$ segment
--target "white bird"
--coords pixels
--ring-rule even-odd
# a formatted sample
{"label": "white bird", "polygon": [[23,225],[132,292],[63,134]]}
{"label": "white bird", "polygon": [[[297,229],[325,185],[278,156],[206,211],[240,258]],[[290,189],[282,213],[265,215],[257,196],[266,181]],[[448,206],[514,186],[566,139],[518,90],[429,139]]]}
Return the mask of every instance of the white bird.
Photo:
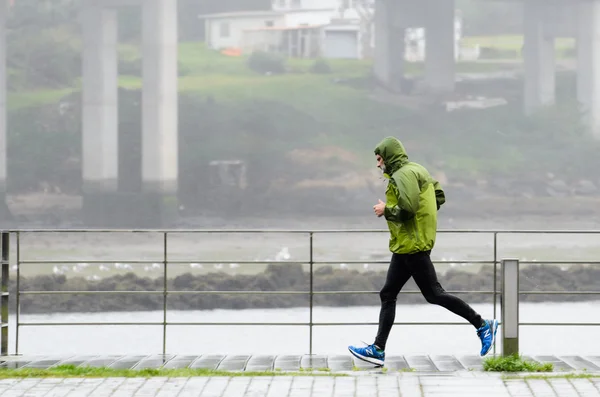
{"label": "white bird", "polygon": [[152,266],[153,269],[160,269],[162,265],[159,263],[153,263]]}
{"label": "white bird", "polygon": [[289,260],[291,257],[288,247],[283,247],[277,254],[275,257],[275,260],[278,261],[282,261]]}
{"label": "white bird", "polygon": [[348,269],[348,265],[346,263],[342,263],[339,265],[341,269],[346,270]]}
{"label": "white bird", "polygon": [[203,266],[202,264],[196,263],[190,263],[190,267],[193,268],[202,268]]}
{"label": "white bird", "polygon": [[239,264],[235,263],[230,263],[229,266],[232,269],[239,268]]}
{"label": "white bird", "polygon": [[221,263],[217,263],[219,264],[214,264],[214,268],[218,269],[222,269],[223,268],[223,264]]}
{"label": "white bird", "polygon": [[110,271],[110,268],[104,265],[99,265],[99,267],[98,267],[100,271]]}
{"label": "white bird", "polygon": [[369,267],[369,265],[370,264],[367,263],[363,264],[363,268],[366,269],[370,268]]}
{"label": "white bird", "polygon": [[79,272],[81,271],[78,267],[77,265],[73,265],[72,268],[73,271],[75,272]]}
{"label": "white bird", "polygon": [[56,266],[54,266],[53,269],[53,273],[57,275],[60,275],[64,274],[64,271]]}

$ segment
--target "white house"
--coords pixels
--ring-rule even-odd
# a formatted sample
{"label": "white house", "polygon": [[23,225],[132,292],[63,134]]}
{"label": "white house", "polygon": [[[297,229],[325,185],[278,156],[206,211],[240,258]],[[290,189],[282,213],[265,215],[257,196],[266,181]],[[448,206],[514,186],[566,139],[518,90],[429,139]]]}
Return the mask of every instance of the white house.
{"label": "white house", "polygon": [[[334,58],[363,58],[363,46],[374,46],[374,30],[371,23],[365,23],[364,14],[354,7],[354,0],[272,0],[271,10],[261,11],[245,11],[202,15],[198,18],[205,20],[206,42],[208,47],[217,50],[234,49],[247,54],[259,50],[280,53],[290,57],[311,58],[319,57]],[[406,46],[405,58],[412,61],[425,59],[425,33],[423,28],[407,29],[405,38]],[[458,58],[462,22],[459,16],[456,21],[456,53]],[[365,12],[373,14],[373,4]]]}

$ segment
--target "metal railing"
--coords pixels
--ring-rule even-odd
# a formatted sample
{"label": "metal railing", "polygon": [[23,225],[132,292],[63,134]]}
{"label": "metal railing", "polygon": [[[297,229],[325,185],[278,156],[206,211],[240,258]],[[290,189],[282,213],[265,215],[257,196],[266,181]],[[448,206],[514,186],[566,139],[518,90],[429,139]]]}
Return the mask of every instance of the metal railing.
{"label": "metal railing", "polygon": [[[307,326],[309,331],[309,354],[313,353],[313,327],[325,326],[378,325],[373,322],[313,322],[314,296],[319,295],[379,294],[379,291],[314,291],[314,266],[319,265],[329,265],[343,263],[340,261],[315,261],[314,236],[320,234],[387,233],[386,230],[204,230],[100,230],[93,229],[69,230],[9,230],[1,232],[2,273],[1,328],[0,355],[8,355],[9,269],[9,242],[12,235],[16,241],[16,307],[15,320],[16,324],[15,354],[19,355],[19,331],[21,327],[62,326],[80,326],[127,325],[162,326],[162,353],[167,354],[167,326],[246,326],[250,325],[265,326]],[[50,265],[80,263],[72,260],[21,260],[21,235],[29,233],[158,233],[162,235],[162,254],[163,280],[162,291],[100,291],[21,291],[21,269],[23,265],[43,264]],[[188,233],[199,234],[273,234],[282,233],[308,236],[308,261],[288,262],[264,262],[268,263],[309,265],[309,291],[201,291],[169,290],[168,285],[168,265],[196,263],[201,264],[213,264],[218,261],[178,260],[169,260],[169,236]],[[599,326],[600,323],[531,323],[519,322],[518,309],[520,295],[548,294],[600,295],[600,291],[521,291],[519,287],[519,264],[600,264],[593,261],[520,261],[516,259],[498,259],[498,236],[505,234],[595,234],[600,235],[600,231],[536,230],[439,230],[438,234],[485,234],[491,236],[493,249],[489,260],[469,260],[433,261],[437,264],[470,264],[493,265],[493,286],[492,290],[460,291],[447,291],[454,294],[472,294],[493,295],[493,317],[497,317],[497,298],[502,297],[502,319],[508,323],[503,324],[503,353],[518,351],[518,330],[520,326],[580,326],[584,325]],[[118,295],[136,294],[162,295],[162,322],[21,322],[20,317],[20,300],[23,295]],[[261,295],[307,295],[309,302],[309,322],[187,322],[167,321],[168,296],[185,294],[206,295],[216,294]],[[157,261],[105,260],[84,260],[90,264],[115,264],[121,262],[132,264],[146,264]],[[465,325],[465,322],[397,322],[393,325]],[[347,264],[387,264],[387,261],[343,261]],[[501,289],[498,291],[498,265],[502,265]],[[232,257],[232,261],[241,265],[257,265],[256,261],[235,261]],[[400,294],[420,294],[420,291],[401,291]]]}

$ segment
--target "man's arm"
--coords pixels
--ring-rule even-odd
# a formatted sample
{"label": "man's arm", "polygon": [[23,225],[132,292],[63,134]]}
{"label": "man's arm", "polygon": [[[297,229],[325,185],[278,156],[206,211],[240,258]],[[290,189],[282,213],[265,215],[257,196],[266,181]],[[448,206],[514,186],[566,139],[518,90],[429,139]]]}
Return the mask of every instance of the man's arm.
{"label": "man's arm", "polygon": [[420,190],[417,176],[411,171],[406,172],[397,172],[392,177],[396,185],[398,204],[394,206],[385,206],[384,216],[386,220],[400,222],[412,219],[417,213],[419,205],[419,196]]}
{"label": "man's arm", "polygon": [[446,202],[445,194],[440,184],[437,180],[433,180],[433,181],[435,192],[437,207],[438,211],[442,205]]}

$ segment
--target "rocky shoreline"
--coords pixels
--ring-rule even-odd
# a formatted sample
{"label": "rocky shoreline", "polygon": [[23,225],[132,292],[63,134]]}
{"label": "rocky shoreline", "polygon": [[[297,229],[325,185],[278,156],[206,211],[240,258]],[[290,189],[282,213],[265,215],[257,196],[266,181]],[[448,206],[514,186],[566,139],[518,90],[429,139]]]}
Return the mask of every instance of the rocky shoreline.
{"label": "rocky shoreline", "polygon": [[[309,273],[305,272],[300,265],[279,265],[271,264],[264,272],[253,275],[228,275],[224,273],[213,273],[195,276],[187,273],[167,281],[169,291],[309,291]],[[163,306],[163,293],[151,294],[92,295],[22,295],[20,299],[21,314],[45,313],[57,313],[161,310]],[[170,294],[167,299],[169,310],[194,310],[307,307],[309,303],[308,294],[283,295],[267,294],[211,294]],[[164,281],[160,278],[153,279],[129,274],[109,277],[96,282],[86,280],[80,277],[50,276],[21,277],[20,289],[26,291],[162,291]],[[539,265],[527,267],[521,271],[521,291],[599,291],[600,267],[576,265],[565,268]],[[361,272],[330,267],[322,267],[314,273],[314,291],[379,291],[385,279],[385,272]],[[493,286],[493,268],[484,266],[477,274],[453,269],[440,276],[440,281],[447,291],[491,291]],[[379,298],[376,292],[372,294],[326,294],[314,296],[314,305],[341,307],[379,305]],[[520,296],[522,302],[567,302],[597,300],[600,295],[525,295]],[[471,303],[493,302],[490,294],[461,293],[460,297]],[[398,304],[426,303],[421,294],[406,294],[399,297]],[[15,279],[10,279],[10,311],[15,312]],[[410,280],[404,291],[416,291],[416,285]],[[499,271],[497,290],[501,290]]]}

